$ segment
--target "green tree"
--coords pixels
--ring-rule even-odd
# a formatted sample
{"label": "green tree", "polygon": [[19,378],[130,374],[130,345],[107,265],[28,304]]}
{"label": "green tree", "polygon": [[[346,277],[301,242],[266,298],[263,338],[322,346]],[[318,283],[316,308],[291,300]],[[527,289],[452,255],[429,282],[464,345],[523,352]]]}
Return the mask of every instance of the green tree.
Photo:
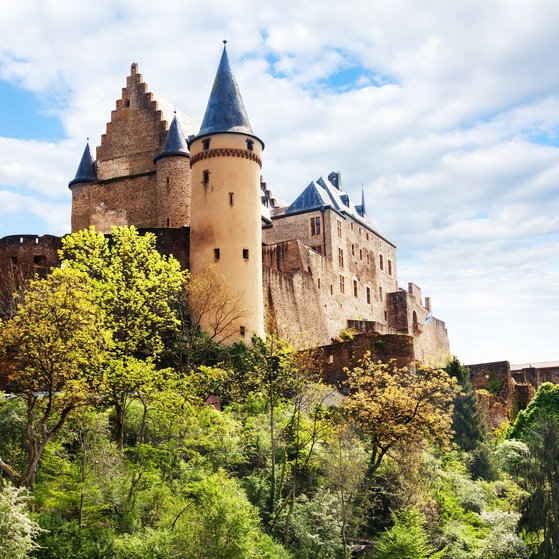
{"label": "green tree", "polygon": [[22,489],[11,486],[6,486],[0,490],[0,559],[26,559],[32,551],[38,548],[35,540],[42,530],[30,517],[27,510],[27,499]]}
{"label": "green tree", "polygon": [[544,383],[540,387],[535,396],[528,405],[526,409],[519,412],[510,430],[507,434],[507,438],[514,439],[523,440],[530,437],[531,430],[544,419],[553,419],[559,422],[559,386],[551,383]]}
{"label": "green tree", "polygon": [[448,364],[445,369],[449,376],[456,379],[461,389],[454,399],[454,409],[452,421],[453,441],[460,446],[463,450],[470,451],[485,440],[485,431],[481,416],[481,412],[476,394],[471,385],[469,369],[463,366],[455,356]]}
{"label": "green tree", "polygon": [[545,559],[553,557],[559,557],[559,424],[555,419],[549,418],[539,424],[531,431],[528,445],[531,453],[531,457],[527,464],[525,475],[519,479],[520,483],[529,494],[522,503],[520,508],[521,516],[518,527],[526,534],[531,536],[536,542],[533,556],[538,559]]}
{"label": "green tree", "polygon": [[106,368],[106,402],[114,407],[116,419],[117,445],[121,450],[124,442],[124,422],[126,410],[133,395],[139,392],[155,375],[157,360],[164,348],[164,335],[177,328],[179,322],[174,309],[174,303],[185,284],[187,274],[181,271],[179,262],[171,257],[162,256],[156,249],[156,237],[151,232],[141,236],[134,227],[113,227],[109,238],[91,228],[68,236],[63,239],[60,255],[61,265],[77,269],[89,274],[93,282],[98,303],[104,311],[104,327],[111,333],[112,345]]}
{"label": "green tree", "polygon": [[0,468],[17,484],[33,487],[38,462],[47,445],[59,432],[72,412],[80,406],[90,403],[103,385],[101,365],[109,344],[102,328],[102,313],[93,299],[89,277],[80,271],[68,269],[56,269],[47,278],[31,282],[30,287],[22,293],[16,314],[2,326],[0,333],[0,351],[3,355],[3,362],[13,381],[15,394],[26,403],[26,444],[27,458],[23,471],[17,471],[0,457]]}
{"label": "green tree", "polygon": [[425,519],[423,515],[416,509],[412,507],[402,509],[399,513],[393,515],[394,526],[383,533],[377,542],[372,556],[375,559],[425,559],[431,556],[433,551],[429,543],[428,533],[423,526]]}
{"label": "green tree", "polygon": [[366,436],[370,447],[369,478],[377,471],[387,453],[398,445],[411,444],[426,437],[443,444],[449,443],[451,437],[452,403],[458,392],[457,382],[443,370],[420,364],[407,367],[398,367],[394,364],[373,363],[367,353],[363,359],[361,365],[348,372],[348,381],[350,392],[343,405],[349,417]]}

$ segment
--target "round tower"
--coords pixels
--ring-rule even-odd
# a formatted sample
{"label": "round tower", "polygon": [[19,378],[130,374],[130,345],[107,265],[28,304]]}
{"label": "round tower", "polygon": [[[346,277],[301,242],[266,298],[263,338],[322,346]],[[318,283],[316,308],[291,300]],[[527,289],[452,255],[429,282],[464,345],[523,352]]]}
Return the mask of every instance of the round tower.
{"label": "round tower", "polygon": [[[200,131],[190,144],[190,161],[192,172],[192,194],[190,256],[191,274],[196,275],[205,273],[213,265],[217,273],[225,279],[229,301],[214,301],[215,310],[203,313],[201,328],[211,335],[215,334],[216,313],[225,314],[234,305],[238,306],[230,315],[230,323],[219,337],[226,342],[250,341],[252,335],[264,336],[264,310],[262,288],[262,233],[260,185],[261,158],[264,144],[253,132],[224,46],[223,52]],[[220,303],[226,303],[227,309],[220,309]]]}
{"label": "round tower", "polygon": [[168,131],[165,142],[161,151],[154,159],[156,167],[157,199],[157,209],[156,226],[163,228],[177,228],[190,224],[191,183],[190,156],[188,147],[175,114]]}
{"label": "round tower", "polygon": [[97,168],[90,149],[89,137],[74,179],[70,181],[68,186],[72,193],[72,203],[71,228],[72,232],[76,232],[89,226],[89,217],[88,213],[89,205],[89,187],[87,186],[97,182]]}

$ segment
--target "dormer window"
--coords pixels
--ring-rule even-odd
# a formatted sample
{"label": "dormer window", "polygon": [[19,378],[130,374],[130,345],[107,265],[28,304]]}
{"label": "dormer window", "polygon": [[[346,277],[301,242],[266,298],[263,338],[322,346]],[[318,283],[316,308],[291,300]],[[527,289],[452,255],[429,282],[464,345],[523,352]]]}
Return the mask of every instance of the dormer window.
{"label": "dormer window", "polygon": [[203,148],[204,150],[208,150],[210,147],[211,138],[207,138],[202,141]]}

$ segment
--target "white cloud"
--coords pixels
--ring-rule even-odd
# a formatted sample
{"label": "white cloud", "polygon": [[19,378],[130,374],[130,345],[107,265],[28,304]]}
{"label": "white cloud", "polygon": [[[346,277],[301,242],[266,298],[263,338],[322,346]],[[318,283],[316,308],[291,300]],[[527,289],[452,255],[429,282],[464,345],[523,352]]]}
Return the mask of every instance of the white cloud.
{"label": "white cloud", "polygon": [[[146,82],[197,120],[201,120],[219,58],[222,38],[229,41],[228,49],[254,129],[266,144],[263,173],[275,195],[290,202],[310,180],[340,169],[344,187],[357,201],[364,187],[369,214],[380,231],[399,246],[399,280],[418,282],[432,298],[437,315],[448,322],[451,344],[464,360],[507,359],[529,361],[559,358],[553,354],[559,294],[557,259],[559,240],[559,58],[559,5],[551,0],[460,0],[453,2],[400,0],[296,1],[277,3],[192,0],[187,6],[178,0],[99,0],[93,4],[84,0],[21,0],[3,12],[0,27],[0,77],[43,96],[62,121],[67,139],[54,143],[0,137],[0,236],[15,215],[44,232],[58,233],[68,226],[70,195],[66,184],[74,176],[87,136],[96,147],[133,61],[137,62]],[[328,77],[361,66],[351,87],[330,87]]]}

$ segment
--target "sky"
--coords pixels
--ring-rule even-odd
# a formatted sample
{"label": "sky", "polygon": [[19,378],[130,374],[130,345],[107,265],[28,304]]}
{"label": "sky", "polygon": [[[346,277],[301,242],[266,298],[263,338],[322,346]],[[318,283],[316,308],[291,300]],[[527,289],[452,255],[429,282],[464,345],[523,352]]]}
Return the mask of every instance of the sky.
{"label": "sky", "polygon": [[464,364],[506,360],[514,364],[559,360],[559,32],[559,3],[555,0],[269,0],[95,0],[0,0],[0,237],[16,234],[64,234],[70,231],[71,194],[66,184],[74,177],[88,137],[93,150],[99,142],[134,61],[150,87],[201,122],[224,41],[255,133],[266,143],[262,173],[274,195],[289,203],[313,180],[340,170],[344,189],[357,204],[364,189],[368,215],[379,232],[398,246],[398,279],[403,289],[412,281],[431,299],[434,315],[446,322],[452,351]]}

